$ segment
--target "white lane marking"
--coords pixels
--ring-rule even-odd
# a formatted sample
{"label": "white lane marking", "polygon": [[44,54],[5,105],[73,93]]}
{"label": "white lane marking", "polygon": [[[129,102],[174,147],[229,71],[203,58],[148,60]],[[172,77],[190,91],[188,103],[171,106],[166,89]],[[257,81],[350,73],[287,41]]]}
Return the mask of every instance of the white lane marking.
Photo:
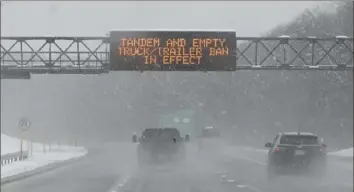
{"label": "white lane marking", "polygon": [[123,187],[124,187],[124,186],[129,179],[130,177],[128,176],[124,176],[126,177],[119,177],[119,179],[112,185],[108,191],[109,192],[119,192],[119,189]]}
{"label": "white lane marking", "polygon": [[121,187],[125,185],[129,179],[131,177],[128,176],[127,175],[119,185]]}
{"label": "white lane marking", "polygon": [[246,187],[254,191],[255,192],[263,192],[263,191],[253,186],[249,185],[245,185]]}
{"label": "white lane marking", "polygon": [[[236,187],[241,188],[248,188],[255,192],[263,192],[263,191],[255,187],[248,184],[243,183],[245,184],[238,183],[236,186]],[[230,183],[237,183],[237,181],[235,180],[228,179],[227,182]],[[227,177],[226,175],[222,175],[225,176],[223,179]]]}

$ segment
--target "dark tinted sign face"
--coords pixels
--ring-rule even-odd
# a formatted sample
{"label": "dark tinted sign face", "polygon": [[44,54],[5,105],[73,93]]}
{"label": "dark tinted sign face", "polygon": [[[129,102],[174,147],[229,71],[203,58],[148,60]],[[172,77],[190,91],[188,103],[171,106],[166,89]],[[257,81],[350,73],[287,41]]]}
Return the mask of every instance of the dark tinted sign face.
{"label": "dark tinted sign face", "polygon": [[111,70],[142,70],[165,71],[217,71],[236,71],[236,32],[184,31],[113,31],[110,35],[110,62]]}

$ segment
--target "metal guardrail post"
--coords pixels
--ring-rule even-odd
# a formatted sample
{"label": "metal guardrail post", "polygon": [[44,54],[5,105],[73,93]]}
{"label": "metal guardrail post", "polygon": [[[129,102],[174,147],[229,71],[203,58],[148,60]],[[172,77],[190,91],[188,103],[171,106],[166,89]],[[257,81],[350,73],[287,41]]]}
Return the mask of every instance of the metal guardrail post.
{"label": "metal guardrail post", "polygon": [[27,159],[28,159],[29,153],[28,151],[22,151],[22,153],[20,152],[11,153],[3,155],[1,155],[1,165],[8,164],[13,162],[20,161]]}

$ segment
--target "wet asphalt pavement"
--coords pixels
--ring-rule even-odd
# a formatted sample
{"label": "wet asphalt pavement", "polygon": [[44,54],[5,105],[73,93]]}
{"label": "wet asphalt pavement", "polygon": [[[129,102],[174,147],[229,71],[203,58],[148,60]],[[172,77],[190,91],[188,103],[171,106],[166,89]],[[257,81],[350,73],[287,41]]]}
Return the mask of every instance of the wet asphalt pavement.
{"label": "wet asphalt pavement", "polygon": [[1,186],[1,192],[112,192],[223,192],[308,192],[312,191],[327,192],[353,192],[353,162],[346,162],[330,158],[328,164],[328,174],[325,178],[319,179],[309,177],[295,176],[286,176],[280,177],[273,181],[268,182],[266,178],[266,153],[246,150],[239,148],[227,152],[216,148],[212,150],[198,152],[192,143],[189,144],[187,158],[185,162],[180,164],[152,166],[138,169],[136,165],[135,144],[127,144],[112,143],[93,148],[89,148],[89,152],[87,156],[73,163],[46,173]]}

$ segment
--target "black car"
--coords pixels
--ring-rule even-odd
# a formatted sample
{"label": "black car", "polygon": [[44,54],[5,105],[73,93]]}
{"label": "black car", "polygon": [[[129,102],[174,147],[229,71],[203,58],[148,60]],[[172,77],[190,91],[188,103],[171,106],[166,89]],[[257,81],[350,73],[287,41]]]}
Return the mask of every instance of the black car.
{"label": "black car", "polygon": [[277,134],[272,143],[266,143],[264,147],[270,148],[268,154],[268,163],[267,168],[268,178],[271,179],[280,174],[288,174],[305,173],[309,173],[316,176],[322,176],[325,174],[326,166],[326,145],[319,142],[318,136],[312,133],[300,132],[285,132]]}
{"label": "black car", "polygon": [[135,135],[133,135],[133,142],[138,142],[137,153],[138,163],[141,167],[141,165],[146,165],[156,163],[179,162],[184,160],[186,151],[185,146],[185,142],[189,140],[188,134],[185,138],[182,138],[178,129],[174,128],[146,128],[142,133],[141,137],[139,138]]}

